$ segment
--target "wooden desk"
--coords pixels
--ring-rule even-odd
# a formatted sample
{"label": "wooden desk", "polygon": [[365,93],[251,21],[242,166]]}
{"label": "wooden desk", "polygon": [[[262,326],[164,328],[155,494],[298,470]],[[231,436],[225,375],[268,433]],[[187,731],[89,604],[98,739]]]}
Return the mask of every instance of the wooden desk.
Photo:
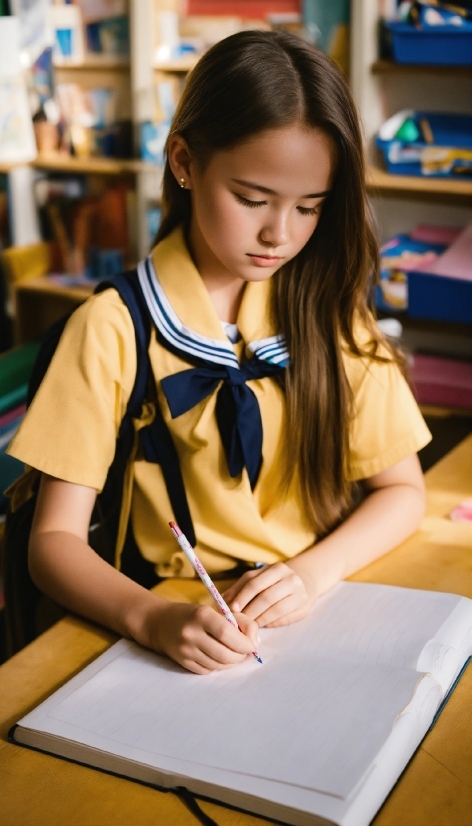
{"label": "wooden desk", "polygon": [[[76,618],[64,619],[0,668],[0,825],[6,826],[130,826],[195,826],[196,820],[174,795],[161,793],[135,783],[10,744],[6,740],[9,727],[114,642],[116,638],[113,634]],[[426,737],[374,822],[375,826],[472,826],[472,670],[469,666],[436,725]],[[472,435],[427,473],[428,509],[420,530],[401,546],[359,573],[352,579],[453,592],[472,598],[472,524],[451,522],[447,515],[460,501],[472,495],[472,439]],[[201,807],[222,826],[261,826],[268,821],[205,802]],[[186,582],[183,589],[187,601],[198,600],[203,592],[198,583]],[[159,586],[161,595],[182,599],[175,585],[170,583]]]}

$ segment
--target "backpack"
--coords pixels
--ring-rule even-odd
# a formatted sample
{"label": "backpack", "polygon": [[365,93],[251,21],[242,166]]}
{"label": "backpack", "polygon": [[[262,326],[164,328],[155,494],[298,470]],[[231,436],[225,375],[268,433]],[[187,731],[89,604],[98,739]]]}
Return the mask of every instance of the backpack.
{"label": "backpack", "polygon": [[[182,528],[192,545],[196,544],[195,536],[176,449],[158,403],[155,385],[148,352],[151,328],[151,321],[136,271],[132,270],[100,283],[95,291],[97,293],[109,288],[116,289],[131,315],[136,336],[137,368],[135,381],[117,438],[114,459],[109,469],[103,490],[97,497],[89,529],[89,543],[94,550],[110,564],[114,565],[117,541],[120,534],[125,535],[120,570],[145,587],[150,588],[159,581],[152,564],[142,557],[136,545],[129,519],[129,508],[124,507],[123,490],[127,469],[138,451],[145,460],[160,464],[175,519]],[[5,630],[8,657],[17,652],[65,613],[63,609],[41,593],[30,577],[28,566],[28,545],[41,474],[30,471],[33,475],[25,500],[17,507],[9,506],[5,525],[4,554]],[[45,335],[32,370],[28,390],[27,406],[29,406],[48,368],[70,314],[68,314],[51,326]],[[154,421],[136,432],[132,419],[139,419],[144,401],[152,402],[155,409]],[[25,482],[24,476],[12,488]]]}

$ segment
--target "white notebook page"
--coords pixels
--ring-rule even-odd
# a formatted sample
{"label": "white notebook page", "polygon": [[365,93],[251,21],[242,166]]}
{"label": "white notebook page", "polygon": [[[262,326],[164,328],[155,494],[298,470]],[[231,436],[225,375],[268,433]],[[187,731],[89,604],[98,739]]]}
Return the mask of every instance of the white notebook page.
{"label": "white notebook page", "polygon": [[314,789],[343,798],[347,796],[363,775],[391,731],[396,718],[412,698],[420,675],[413,670],[398,670],[402,664],[414,668],[424,642],[433,637],[460,599],[456,596],[344,582],[316,604],[308,619],[286,628],[261,631],[262,667],[251,658],[234,669],[203,677],[190,674],[173,663],[127,642],[118,643],[123,653],[76,690],[71,683],[69,694],[57,703],[48,702],[48,717],[73,726],[80,743],[81,731],[97,733],[98,739],[123,754],[123,745],[151,754],[182,760]]}

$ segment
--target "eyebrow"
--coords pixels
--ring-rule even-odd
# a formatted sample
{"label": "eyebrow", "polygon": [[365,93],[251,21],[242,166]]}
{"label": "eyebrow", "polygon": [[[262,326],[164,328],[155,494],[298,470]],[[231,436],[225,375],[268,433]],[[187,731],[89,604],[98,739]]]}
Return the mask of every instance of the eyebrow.
{"label": "eyebrow", "polygon": [[[230,179],[235,183],[242,185],[260,192],[266,194],[273,195],[277,195],[278,193],[271,189],[248,181],[237,179]],[[330,193],[330,190],[322,191],[322,192],[308,194],[300,197],[302,199],[310,199],[324,197]]]}

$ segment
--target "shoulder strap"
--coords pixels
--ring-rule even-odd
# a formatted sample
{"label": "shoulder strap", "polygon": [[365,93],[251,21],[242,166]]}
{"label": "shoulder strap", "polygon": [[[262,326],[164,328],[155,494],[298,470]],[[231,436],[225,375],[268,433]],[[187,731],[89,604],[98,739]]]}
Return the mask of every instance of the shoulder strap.
{"label": "shoulder strap", "polygon": [[[128,402],[127,410],[120,429],[120,435],[132,427],[132,419],[140,415],[141,409],[152,374],[152,369],[148,352],[151,328],[151,320],[137,274],[135,270],[114,277],[112,280],[102,282],[97,286],[96,293],[112,287],[116,289],[131,315],[135,331],[137,352],[137,370],[135,383]],[[193,546],[197,543],[182,476],[178,454],[156,398],[156,410],[153,422],[139,431],[139,436],[144,456],[147,461],[160,464],[174,517]]]}
{"label": "shoulder strap", "polygon": [[132,417],[138,417],[141,411],[141,407],[146,395],[150,372],[150,365],[148,351],[150,337],[151,321],[138,279],[136,270],[116,275],[113,280],[101,281],[94,292],[99,293],[107,289],[112,288],[116,290],[129,311],[134,327],[137,352],[137,370],[135,382],[128,402],[126,414]]}

